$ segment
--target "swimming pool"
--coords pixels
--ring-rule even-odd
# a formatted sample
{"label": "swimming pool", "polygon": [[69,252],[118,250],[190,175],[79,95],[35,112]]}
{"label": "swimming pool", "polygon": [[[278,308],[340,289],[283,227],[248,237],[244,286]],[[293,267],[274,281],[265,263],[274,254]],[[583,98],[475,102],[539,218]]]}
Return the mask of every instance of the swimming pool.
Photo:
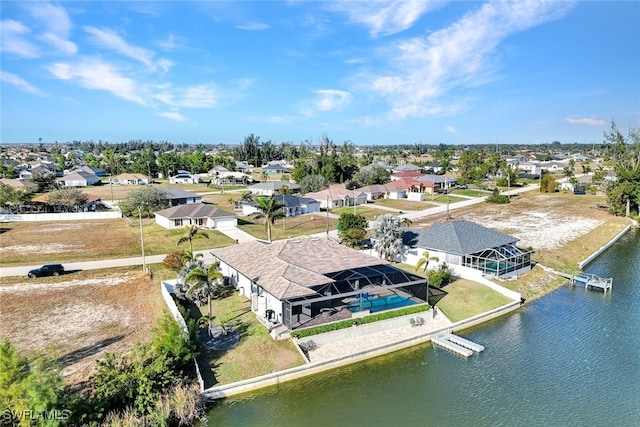
{"label": "swimming pool", "polygon": [[362,310],[368,310],[372,313],[380,311],[398,308],[415,304],[415,302],[410,299],[395,294],[384,296],[372,296],[365,294],[362,299],[362,301],[356,301],[349,303],[348,308],[351,312],[358,312]]}

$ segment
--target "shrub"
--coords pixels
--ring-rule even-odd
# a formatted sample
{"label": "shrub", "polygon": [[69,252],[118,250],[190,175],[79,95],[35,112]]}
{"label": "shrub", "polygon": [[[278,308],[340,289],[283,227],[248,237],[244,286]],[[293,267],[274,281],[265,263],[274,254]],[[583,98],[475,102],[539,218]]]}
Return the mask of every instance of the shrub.
{"label": "shrub", "polygon": [[429,285],[434,287],[439,288],[448,284],[451,282],[452,276],[451,272],[447,266],[444,264],[438,268],[428,271],[428,277]]}

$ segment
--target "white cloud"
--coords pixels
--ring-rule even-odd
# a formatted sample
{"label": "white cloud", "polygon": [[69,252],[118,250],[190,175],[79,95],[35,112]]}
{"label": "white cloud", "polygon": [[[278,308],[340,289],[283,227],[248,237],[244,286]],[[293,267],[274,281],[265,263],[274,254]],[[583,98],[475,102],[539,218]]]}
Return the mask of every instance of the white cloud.
{"label": "white cloud", "polygon": [[318,112],[324,112],[344,109],[343,108],[351,101],[351,94],[345,91],[330,89],[322,89],[313,91],[317,96],[316,100],[312,101],[311,106],[302,109],[302,113],[306,116],[311,116]]}
{"label": "white cloud", "polygon": [[56,49],[56,50],[65,55],[73,55],[77,53],[78,49],[77,45],[74,43],[53,33],[45,33],[39,37],[40,39]]}
{"label": "white cloud", "polygon": [[445,127],[445,130],[449,133],[456,135],[458,134],[458,132],[455,128],[455,127],[449,125]]}
{"label": "white cloud", "polygon": [[237,25],[235,28],[248,31],[262,31],[270,28],[270,26],[264,23],[255,22],[251,22],[243,25]]}
{"label": "white cloud", "polygon": [[492,1],[469,13],[450,26],[424,37],[413,38],[399,42],[390,51],[389,59],[398,71],[372,77],[369,82],[369,89],[389,99],[392,106],[388,119],[395,120],[415,116],[424,116],[444,113],[448,111],[456,111],[461,107],[439,105],[439,98],[450,90],[463,87],[470,87],[486,83],[492,79],[492,72],[495,67],[492,56],[500,43],[509,36],[563,16],[572,6],[572,2],[535,1],[509,2]]}
{"label": "white cloud", "polygon": [[186,117],[180,113],[176,111],[170,111],[168,112],[160,112],[156,113],[156,115],[162,117],[178,122],[183,122],[188,121]]}
{"label": "white cloud", "polygon": [[31,16],[35,18],[46,28],[48,32],[61,36],[68,36],[72,27],[71,21],[65,9],[50,3],[40,2],[24,2],[23,4]]}
{"label": "white cloud", "polygon": [[608,124],[605,120],[589,118],[581,118],[577,119],[567,118],[565,120],[567,123],[580,125],[597,126],[604,126]]}
{"label": "white cloud", "polygon": [[5,83],[12,85],[23,91],[40,96],[48,96],[39,89],[33,86],[25,80],[14,74],[3,71],[0,71],[0,80]]}
{"label": "white cloud", "polygon": [[386,35],[396,34],[409,28],[426,12],[444,4],[446,2],[438,2],[423,0],[398,0],[394,1],[341,1],[334,4],[333,9],[347,14],[351,21],[369,27],[371,36]]}
{"label": "white cloud", "polygon": [[88,33],[93,36],[95,42],[105,48],[113,50],[129,58],[140,62],[146,66],[151,70],[154,71],[159,67],[166,71],[173,63],[168,60],[161,59],[156,62],[153,59],[155,53],[147,49],[140,47],[131,45],[113,31],[109,30],[103,30],[90,26],[86,26],[82,28]]}
{"label": "white cloud", "polygon": [[85,88],[95,90],[103,90],[109,92],[118,97],[146,106],[148,105],[144,89],[132,79],[122,76],[114,67],[107,63],[96,59],[87,59],[74,63],[55,63],[47,67],[49,72],[59,79],[72,81]]}
{"label": "white cloud", "polygon": [[216,91],[214,87],[210,85],[199,85],[185,88],[178,91],[178,98],[176,105],[189,108],[211,108],[215,107],[217,103],[216,96]]}
{"label": "white cloud", "polygon": [[0,49],[4,52],[27,58],[36,58],[40,56],[40,52],[36,45],[24,38],[32,31],[27,27],[18,21],[8,19],[0,22]]}

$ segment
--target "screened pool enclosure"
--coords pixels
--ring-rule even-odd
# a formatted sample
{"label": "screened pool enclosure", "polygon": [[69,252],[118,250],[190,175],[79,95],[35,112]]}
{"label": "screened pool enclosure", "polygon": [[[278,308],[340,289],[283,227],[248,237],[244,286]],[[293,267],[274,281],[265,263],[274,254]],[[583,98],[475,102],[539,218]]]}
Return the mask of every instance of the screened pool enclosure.
{"label": "screened pool enclosure", "polygon": [[393,309],[415,304],[427,303],[427,280],[422,277],[397,268],[391,265],[380,265],[356,268],[325,274],[334,281],[318,287],[315,295],[283,300],[283,324],[291,330],[298,328],[313,326],[329,322],[348,319],[354,317],[354,313],[360,313],[364,314]]}
{"label": "screened pool enclosure", "polygon": [[523,249],[511,244],[507,244],[496,248],[492,248],[468,255],[464,255],[463,260],[463,266],[482,271],[486,275],[499,277],[516,274],[521,270],[528,271],[531,263],[531,251]]}

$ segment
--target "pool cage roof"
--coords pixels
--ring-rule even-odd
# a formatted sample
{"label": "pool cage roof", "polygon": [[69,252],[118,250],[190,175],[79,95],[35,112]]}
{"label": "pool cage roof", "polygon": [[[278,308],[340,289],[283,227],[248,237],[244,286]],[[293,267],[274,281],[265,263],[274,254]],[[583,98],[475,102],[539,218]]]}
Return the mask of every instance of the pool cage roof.
{"label": "pool cage roof", "polygon": [[531,254],[531,251],[523,249],[511,244],[507,244],[496,248],[491,248],[483,250],[483,251],[467,255],[467,257],[472,257],[494,261],[508,261],[520,257],[524,255]]}
{"label": "pool cage roof", "polygon": [[403,270],[387,264],[381,264],[379,265],[355,268],[324,274],[333,281],[322,286],[316,290],[317,294],[288,299],[289,302],[297,305],[304,301],[308,302],[332,299],[358,294],[362,289],[381,288],[395,288],[420,284],[426,285],[427,279],[423,277]]}

